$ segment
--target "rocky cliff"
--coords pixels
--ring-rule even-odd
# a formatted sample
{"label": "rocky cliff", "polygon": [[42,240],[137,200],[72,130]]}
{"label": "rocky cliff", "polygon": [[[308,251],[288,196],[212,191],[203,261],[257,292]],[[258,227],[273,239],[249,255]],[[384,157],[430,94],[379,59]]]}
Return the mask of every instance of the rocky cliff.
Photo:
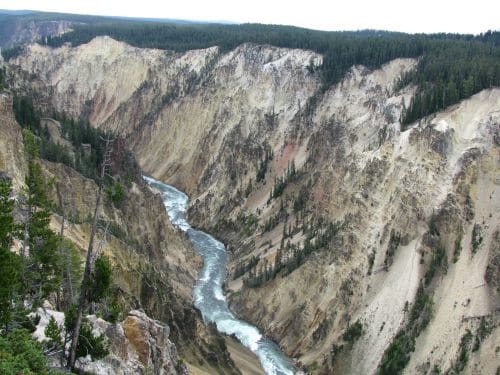
{"label": "rocky cliff", "polygon": [[[125,189],[126,199],[118,205],[112,202],[106,193],[102,195],[104,201],[99,217],[100,224],[95,244],[97,254],[103,253],[110,259],[113,269],[113,280],[117,299],[127,317],[123,324],[123,328],[101,321],[101,331],[106,333],[112,341],[111,354],[104,365],[88,363],[86,369],[101,373],[137,373],[152,370],[154,374],[167,373],[176,373],[174,369],[180,358],[210,373],[238,373],[228,353],[223,339],[213,327],[205,326],[200,315],[192,306],[192,290],[200,264],[200,258],[194,251],[185,237],[172,226],[166,214],[161,197],[151,190],[139,174]],[[54,208],[51,223],[53,230],[59,234],[64,214],[65,219],[64,236],[69,239],[79,248],[82,259],[85,258],[91,231],[91,220],[95,207],[97,188],[95,181],[85,177],[73,169],[63,164],[40,160],[43,172],[50,182],[48,192]],[[12,178],[15,197],[22,195],[26,165],[22,132],[12,111],[12,95],[5,91],[0,98],[0,130],[1,134],[0,171]],[[150,349],[142,358],[139,347],[139,360],[128,358],[135,355],[125,348],[138,344],[127,334],[127,327],[133,330],[129,333]],[[63,142],[57,121],[50,120],[52,141]],[[135,309],[142,309],[149,317],[144,312],[126,313]]]}
{"label": "rocky cliff", "polygon": [[[82,358],[78,361],[77,367],[83,371],[95,374],[115,374],[126,375],[151,373],[165,375],[189,374],[185,365],[178,357],[176,346],[169,339],[169,327],[149,317],[142,311],[132,310],[127,315],[123,321],[115,324],[111,324],[93,314],[86,317],[92,328],[92,333],[97,336],[105,335],[110,354],[104,358],[96,361],[89,356]],[[39,308],[36,313],[41,318],[33,335],[40,342],[49,341],[44,332],[50,319],[54,318],[58,325],[64,326],[64,313],[46,308]]]}
{"label": "rocky cliff", "polygon": [[[413,312],[419,305],[421,289],[429,299],[429,317],[417,332],[406,372],[455,371],[463,365],[468,373],[495,373],[498,360],[498,329],[500,301],[498,296],[499,256],[498,217],[500,90],[494,87],[404,129],[398,121],[414,90],[411,86],[395,92],[394,83],[402,74],[415,66],[416,60],[397,59],[373,71],[355,65],[339,84],[322,92],[317,68],[322,57],[310,51],[246,44],[223,54],[216,48],[179,53],[135,48],[102,36],[85,45],[55,49],[33,45],[9,64],[36,77],[33,84],[40,94],[40,101],[75,116],[88,115],[94,125],[125,135],[143,168],[152,175],[186,190],[192,198],[191,221],[208,228],[228,242],[232,253],[232,270],[257,258],[258,264],[228,284],[235,309],[279,342],[285,350],[313,373],[375,373],[384,359],[384,352],[403,334],[416,331]],[[273,267],[277,258],[288,267],[253,288],[241,281]],[[357,321],[362,327],[360,335],[343,335]]]}

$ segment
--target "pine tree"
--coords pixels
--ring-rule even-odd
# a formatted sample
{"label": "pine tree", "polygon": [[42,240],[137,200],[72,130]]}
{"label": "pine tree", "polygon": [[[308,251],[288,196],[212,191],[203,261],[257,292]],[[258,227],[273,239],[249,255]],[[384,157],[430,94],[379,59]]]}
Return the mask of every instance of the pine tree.
{"label": "pine tree", "polygon": [[88,293],[89,297],[88,298],[89,302],[94,302],[96,303],[102,300],[109,292],[111,286],[112,278],[112,270],[111,265],[108,258],[104,255],[100,255],[94,262],[94,266],[92,271],[91,282]]}
{"label": "pine tree", "polygon": [[12,213],[14,204],[14,200],[10,198],[11,190],[11,184],[8,177],[2,178],[0,175],[0,247],[10,248],[10,246],[12,241],[13,233],[15,229],[13,214]]}
{"label": "pine tree", "polygon": [[20,265],[20,261],[19,256],[10,251],[15,228],[12,212],[14,203],[10,196],[11,188],[11,184],[8,179],[0,178],[0,327],[7,331],[12,320],[16,304],[19,300],[20,275],[19,271]]}
{"label": "pine tree", "polygon": [[[38,145],[34,135],[27,130],[23,133],[24,137],[28,168],[28,173],[26,177],[26,196],[27,216],[25,220],[25,225],[23,251],[23,256],[25,263],[25,291],[35,305],[58,289],[61,281],[60,261],[58,255],[58,237],[50,228],[50,202],[48,198],[46,189],[47,183],[42,173],[38,158]],[[29,246],[29,254],[26,252]]]}
{"label": "pine tree", "polygon": [[62,350],[63,343],[61,337],[61,329],[52,315],[44,331],[45,334],[48,339],[48,343],[46,345],[49,351],[51,352],[55,351]]}

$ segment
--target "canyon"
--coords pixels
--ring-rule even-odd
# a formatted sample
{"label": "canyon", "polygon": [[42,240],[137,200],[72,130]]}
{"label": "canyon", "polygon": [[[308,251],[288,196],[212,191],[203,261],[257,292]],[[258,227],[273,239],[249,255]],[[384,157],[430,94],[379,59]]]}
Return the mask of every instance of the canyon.
{"label": "canyon", "polygon": [[[21,54],[7,62],[19,88],[30,90],[38,107],[52,109],[69,116],[88,118],[93,126],[122,135],[144,173],[184,190],[190,197],[189,221],[223,241],[228,249],[229,267],[225,288],[232,310],[271,337],[305,372],[322,374],[339,373],[376,374],[387,350],[401,332],[410,332],[414,323],[412,306],[418,306],[419,290],[424,290],[431,302],[432,315],[418,334],[404,373],[454,372],[458,368],[464,349],[469,357],[462,370],[471,374],[495,374],[499,364],[500,192],[500,89],[493,87],[405,127],[399,120],[416,89],[413,85],[397,88],[397,79],[417,66],[417,59],[399,58],[372,70],[360,65],[353,66],[340,82],[324,90],[319,70],[324,57],[312,51],[246,43],[226,52],[217,47],[180,52],[140,48],[103,36],[76,47],[65,45],[57,49],[30,43]],[[104,212],[141,244],[135,251],[116,240],[107,241],[105,251],[119,270],[119,281],[129,301],[136,297],[154,319],[166,321],[188,364],[195,361],[206,342],[193,349],[190,343],[217,334],[204,327],[190,303],[200,259],[183,236],[169,223],[160,198],[139,182],[129,189],[127,203],[118,213],[110,204]],[[93,182],[61,166],[43,162],[46,173],[72,185],[74,216],[81,219],[91,213]],[[23,162],[16,151],[22,135],[14,126],[6,127],[2,122],[0,165],[13,175],[14,186],[21,186]],[[83,248],[90,229],[85,224],[74,224],[67,235]],[[289,267],[253,286],[249,282],[275,265],[278,259]],[[206,372],[235,371],[220,353],[215,366],[204,364]],[[354,341],[345,333],[358,324],[363,327]],[[166,279],[173,293],[165,297],[160,286]],[[463,347],[469,334],[478,348]],[[237,275],[238,266],[253,264],[247,271]],[[129,276],[141,269],[142,278]],[[301,253],[307,243],[312,250]]]}

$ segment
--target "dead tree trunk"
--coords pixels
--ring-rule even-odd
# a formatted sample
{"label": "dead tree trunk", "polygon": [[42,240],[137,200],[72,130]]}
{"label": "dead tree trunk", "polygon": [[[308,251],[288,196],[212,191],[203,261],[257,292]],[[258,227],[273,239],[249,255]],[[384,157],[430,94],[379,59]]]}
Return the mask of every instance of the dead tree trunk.
{"label": "dead tree trunk", "polygon": [[82,281],[78,303],[78,307],[75,325],[73,332],[71,347],[70,348],[69,359],[67,367],[71,369],[74,369],[76,358],[76,353],[81,325],[83,312],[87,303],[88,290],[90,282],[92,264],[94,239],[96,234],[100,207],[101,203],[104,180],[106,169],[109,165],[110,161],[110,155],[111,151],[110,147],[112,140],[108,137],[106,140],[105,152],[101,168],[95,209],[94,214],[93,221],[86,259],[85,268]]}
{"label": "dead tree trunk", "polygon": [[57,194],[62,213],[61,226],[59,236],[60,234],[60,240],[59,251],[61,258],[65,260],[65,271],[66,275],[65,282],[65,291],[63,288],[63,296],[64,302],[70,305],[73,303],[74,294],[73,290],[72,271],[71,267],[72,257],[71,248],[67,246],[64,241],[64,232],[66,221],[67,209],[70,200],[67,196],[63,190],[62,184],[57,184],[56,187]]}

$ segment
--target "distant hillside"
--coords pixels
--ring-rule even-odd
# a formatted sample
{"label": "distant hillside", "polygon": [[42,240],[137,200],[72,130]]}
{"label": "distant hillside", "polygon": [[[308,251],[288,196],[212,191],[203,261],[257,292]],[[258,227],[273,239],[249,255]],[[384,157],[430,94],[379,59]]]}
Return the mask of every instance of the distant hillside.
{"label": "distant hillside", "polygon": [[[82,25],[93,26],[101,24],[112,25],[130,24],[130,22],[149,23],[153,22],[158,23],[187,24],[202,23],[193,21],[176,19],[160,18],[122,17],[84,15],[34,11],[30,10],[6,10],[0,9],[0,47],[5,48],[11,48],[16,45],[34,42],[49,36],[57,36],[63,33],[56,28],[65,25],[67,26],[61,29],[65,32],[71,30],[73,25]],[[223,22],[228,25],[231,22]]]}
{"label": "distant hillside", "polygon": [[[354,32],[326,32],[287,26],[252,24],[231,25],[215,24],[174,24],[135,22],[118,23],[113,22],[90,25],[75,25],[74,30],[59,36],[47,38],[46,44],[57,48],[68,41],[74,46],[81,45],[100,35],[106,35],[138,47],[165,49],[181,52],[218,46],[224,51],[229,51],[244,43],[251,43],[281,47],[312,50],[323,55],[323,63],[319,69],[322,81],[322,92],[341,80],[353,65],[362,65],[374,70],[396,58],[420,58],[417,68],[403,76],[400,86],[411,84],[417,85],[419,89],[402,114],[402,123],[406,124],[445,108],[484,89],[500,85],[500,32],[487,32],[478,36],[454,34],[409,34],[370,30]],[[311,99],[311,106],[317,100],[316,96]],[[311,65],[310,70],[317,69]]]}
{"label": "distant hillside", "polygon": [[99,21],[102,22],[103,18],[99,17],[53,13],[37,12],[26,10],[13,11],[7,10],[0,10],[0,47],[5,48],[10,48],[19,44],[30,43],[44,38],[48,36],[59,35],[70,30],[73,25],[78,24],[94,24]]}
{"label": "distant hillside", "polygon": [[[327,32],[288,26],[253,24],[224,24],[192,23],[174,20],[158,20],[154,22],[134,19],[35,12],[21,15],[0,14],[0,46],[5,47],[36,41],[56,48],[68,42],[75,46],[87,43],[97,36],[106,35],[137,47],[162,49],[180,52],[217,46],[224,52],[231,50],[244,43],[310,50],[323,55],[323,63],[319,68],[310,66],[310,70],[319,69],[322,82],[322,90],[309,101],[311,107],[327,89],[344,78],[347,71],[354,65],[362,65],[370,69],[376,69],[396,58],[420,58],[417,67],[400,79],[399,88],[411,84],[418,86],[417,92],[402,112],[401,122],[405,125],[456,103],[487,88],[500,86],[500,31],[489,31],[478,36],[454,34],[410,34],[370,30],[351,32]],[[6,60],[17,55],[22,50],[18,47],[2,52]]]}

